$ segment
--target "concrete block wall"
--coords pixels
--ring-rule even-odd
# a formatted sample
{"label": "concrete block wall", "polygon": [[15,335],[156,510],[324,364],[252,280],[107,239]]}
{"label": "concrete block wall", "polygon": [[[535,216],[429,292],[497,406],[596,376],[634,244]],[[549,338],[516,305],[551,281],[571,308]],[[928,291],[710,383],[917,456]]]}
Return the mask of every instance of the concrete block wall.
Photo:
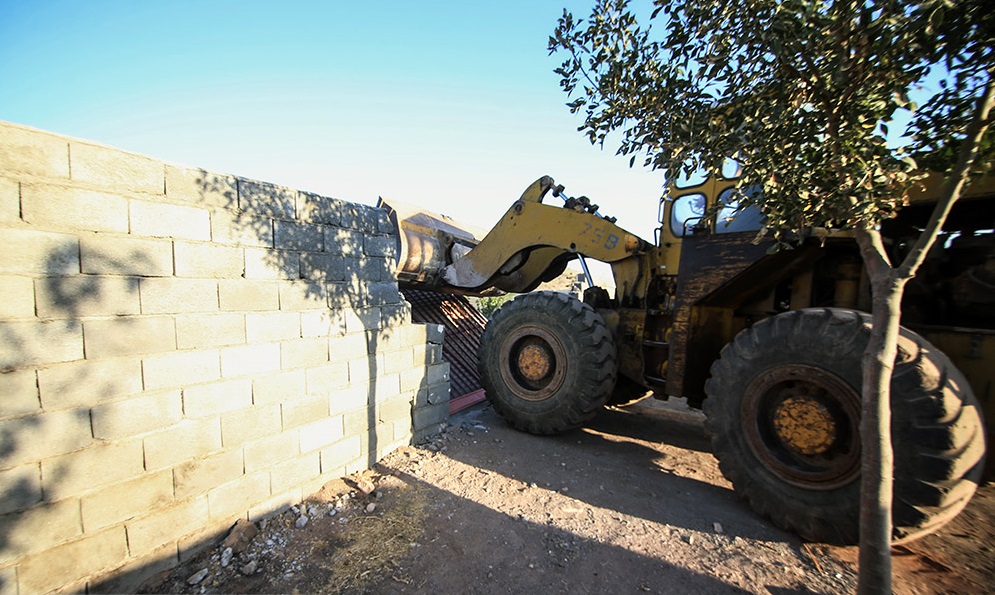
{"label": "concrete block wall", "polygon": [[441,359],[442,327],[411,324],[409,305],[399,295],[393,267],[394,247],[389,220],[377,209],[246,179],[182,167],[99,145],[0,121],[0,594],[129,589],[148,573],[173,565],[226,530],[239,518],[257,519],[300,501],[329,480],[366,468],[390,451],[436,429],[448,414],[448,364]]}

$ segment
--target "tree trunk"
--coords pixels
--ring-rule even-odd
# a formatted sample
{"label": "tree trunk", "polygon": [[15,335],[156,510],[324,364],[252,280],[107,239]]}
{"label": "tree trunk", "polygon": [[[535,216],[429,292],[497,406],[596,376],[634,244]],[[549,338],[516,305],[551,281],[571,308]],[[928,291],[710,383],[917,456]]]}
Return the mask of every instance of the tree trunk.
{"label": "tree trunk", "polygon": [[858,593],[864,595],[888,593],[892,592],[891,573],[892,495],[894,467],[891,435],[890,384],[896,356],[901,313],[901,301],[906,281],[894,274],[876,230],[857,231],[857,241],[868,270],[872,292],[872,326],[870,340],[863,356],[863,373],[860,436],[862,449]]}

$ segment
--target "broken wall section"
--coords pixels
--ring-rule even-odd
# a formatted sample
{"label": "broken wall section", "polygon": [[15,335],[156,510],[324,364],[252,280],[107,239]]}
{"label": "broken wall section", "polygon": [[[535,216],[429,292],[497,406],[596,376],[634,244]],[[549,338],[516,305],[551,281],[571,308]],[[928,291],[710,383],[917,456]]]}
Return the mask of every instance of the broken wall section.
{"label": "broken wall section", "polygon": [[241,178],[177,166],[100,145],[0,122],[0,411],[0,593],[34,593],[113,586],[117,591],[157,570],[174,565],[228,529],[238,518],[256,519],[297,502],[331,479],[367,468],[386,453],[436,429],[448,415],[449,365],[441,360],[442,327],[411,324],[410,307],[399,294],[393,268],[394,232],[382,210]]}

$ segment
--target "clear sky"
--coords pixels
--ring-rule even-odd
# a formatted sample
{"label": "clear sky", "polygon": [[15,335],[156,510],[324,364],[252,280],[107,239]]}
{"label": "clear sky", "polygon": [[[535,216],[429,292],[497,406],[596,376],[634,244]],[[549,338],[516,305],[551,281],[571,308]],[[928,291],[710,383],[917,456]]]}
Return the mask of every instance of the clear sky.
{"label": "clear sky", "polygon": [[576,129],[582,118],[569,112],[554,69],[563,57],[547,55],[547,40],[565,6],[578,17],[587,15],[594,0],[410,1],[220,1],[0,0],[0,119],[107,144],[173,162],[271,182],[370,205],[380,196],[420,205],[480,227],[490,227],[532,181],[547,174],[566,186],[568,195],[588,195],[624,227],[651,241],[663,173],[628,167],[628,159],[591,145]]}

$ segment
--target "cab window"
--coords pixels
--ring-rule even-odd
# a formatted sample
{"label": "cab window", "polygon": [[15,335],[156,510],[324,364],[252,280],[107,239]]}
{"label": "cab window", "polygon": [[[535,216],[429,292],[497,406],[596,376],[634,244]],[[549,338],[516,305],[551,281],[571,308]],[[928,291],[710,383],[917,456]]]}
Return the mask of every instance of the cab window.
{"label": "cab window", "polygon": [[692,233],[692,229],[702,224],[707,205],[705,195],[700,193],[693,193],[684,195],[676,199],[672,206],[670,224],[672,233],[676,237],[683,237]]}

